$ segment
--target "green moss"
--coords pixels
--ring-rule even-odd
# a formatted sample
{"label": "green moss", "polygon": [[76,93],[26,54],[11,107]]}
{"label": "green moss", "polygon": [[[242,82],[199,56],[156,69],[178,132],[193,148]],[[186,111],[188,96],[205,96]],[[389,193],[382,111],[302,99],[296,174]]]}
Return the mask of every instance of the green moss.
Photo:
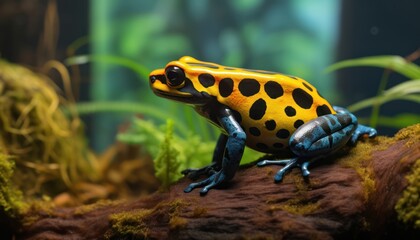
{"label": "green moss", "polygon": [[356,171],[361,178],[364,191],[364,197],[367,202],[370,195],[375,189],[375,180],[373,170],[370,165],[370,162],[372,158],[371,154],[373,149],[376,151],[386,150],[388,146],[398,141],[408,139],[410,139],[405,143],[408,147],[420,141],[420,123],[412,126],[405,128],[401,130],[392,138],[380,136],[374,139],[370,139],[363,141],[358,142],[357,146],[351,149],[347,155],[340,159],[339,163],[346,167],[350,167],[356,170]]}
{"label": "green moss", "polygon": [[35,199],[27,200],[28,209],[23,217],[20,222],[20,225],[25,226],[29,226],[31,225],[40,219],[41,215],[48,215],[52,216],[54,213],[55,204],[49,199],[47,198],[43,198],[45,199],[39,200]]}
{"label": "green moss", "polygon": [[148,239],[149,227],[156,219],[161,219],[158,221],[163,221],[167,220],[171,230],[175,230],[186,226],[188,220],[178,215],[182,212],[182,207],[187,205],[189,205],[182,200],[176,199],[172,201],[160,203],[151,209],[140,209],[122,212],[110,215],[109,220],[110,220],[111,228],[106,232],[104,237],[107,239]]}
{"label": "green moss", "polygon": [[281,210],[286,211],[293,214],[301,215],[305,215],[310,214],[314,212],[318,209],[319,209],[319,203],[317,202],[312,202],[306,201],[302,199],[290,199],[285,202],[281,204],[277,205],[272,205],[269,207],[269,211],[276,211]]}
{"label": "green moss", "polygon": [[23,201],[23,196],[21,192],[13,186],[11,182],[11,178],[13,174],[14,168],[14,162],[6,155],[0,152],[0,212],[2,212],[8,217],[13,219],[18,217],[22,214],[28,209],[28,205]]}
{"label": "green moss", "polygon": [[401,130],[396,134],[395,135],[395,139],[398,140],[404,140],[408,138],[409,139],[406,143],[408,147],[409,147],[414,144],[419,142],[420,140],[420,123],[408,127]]}
{"label": "green moss", "polygon": [[78,207],[74,212],[75,215],[82,215],[86,213],[90,212],[97,209],[112,206],[114,206],[120,203],[122,201],[110,200],[101,200],[93,204],[85,205]]}
{"label": "green moss", "polygon": [[131,211],[118,213],[110,215],[109,219],[111,224],[111,228],[106,232],[105,237],[107,239],[146,239],[148,235],[149,229],[144,219],[151,215],[154,211],[150,209],[139,209]]}
{"label": "green moss", "polygon": [[417,229],[420,229],[420,159],[417,159],[412,169],[412,173],[407,176],[408,186],[404,191],[401,198],[400,198],[395,207],[398,215],[398,219],[406,224],[408,224]]}

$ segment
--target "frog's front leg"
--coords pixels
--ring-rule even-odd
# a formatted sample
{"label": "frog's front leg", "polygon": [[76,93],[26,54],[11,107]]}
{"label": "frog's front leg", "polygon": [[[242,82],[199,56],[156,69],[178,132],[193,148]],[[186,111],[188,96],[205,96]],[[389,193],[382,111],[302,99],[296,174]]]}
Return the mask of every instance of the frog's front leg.
{"label": "frog's front leg", "polygon": [[[232,112],[228,108],[224,108],[219,111],[217,119],[219,122],[221,127],[226,131],[227,135],[227,139],[221,164],[221,169],[218,171],[213,173],[211,176],[204,180],[199,182],[190,184],[183,192],[190,192],[196,188],[203,187],[200,192],[201,195],[205,195],[210,189],[215,187],[233,178],[239,166],[241,160],[245,145],[246,135],[245,133],[233,116]],[[220,151],[214,151],[217,153]]]}
{"label": "frog's front leg", "polygon": [[199,177],[203,175],[210,176],[221,169],[222,159],[223,161],[223,155],[226,145],[228,138],[228,136],[224,134],[220,134],[216,146],[214,150],[212,162],[210,165],[197,169],[186,169],[181,172],[183,174],[189,178],[193,180],[195,180],[199,178]]}
{"label": "frog's front leg", "polygon": [[280,182],[286,172],[295,167],[300,167],[302,171],[302,175],[305,177],[309,175],[308,167],[311,162],[330,154],[341,148],[347,143],[357,139],[361,136],[359,135],[368,134],[370,138],[376,135],[376,131],[373,129],[362,125],[358,125],[356,117],[345,109],[336,106],[335,109],[338,113],[321,116],[304,124],[296,130],[290,138],[289,143],[290,150],[296,155],[296,158],[285,160],[265,160],[258,163],[258,166],[263,166],[271,164],[279,164],[286,165],[276,174],[275,179],[276,182]]}

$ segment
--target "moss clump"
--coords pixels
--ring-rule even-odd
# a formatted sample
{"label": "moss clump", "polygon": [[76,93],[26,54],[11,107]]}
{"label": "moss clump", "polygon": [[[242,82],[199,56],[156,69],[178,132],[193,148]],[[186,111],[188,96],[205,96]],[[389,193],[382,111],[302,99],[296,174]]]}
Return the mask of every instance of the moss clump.
{"label": "moss clump", "polygon": [[149,216],[153,213],[153,209],[140,209],[136,210],[114,214],[112,214],[109,218],[111,225],[111,229],[106,232],[105,237],[107,239],[146,239],[148,235],[149,229],[145,220]]}
{"label": "moss clump", "polygon": [[27,201],[28,207],[28,209],[23,217],[20,222],[21,227],[22,226],[29,226],[39,220],[42,215],[53,215],[54,213],[54,208],[56,207],[52,201],[47,197],[47,198],[41,199],[32,199]]}
{"label": "moss clump", "polygon": [[56,93],[56,88],[47,77],[33,72],[26,68],[0,60],[0,146],[6,154],[14,156],[16,167],[13,183],[27,195],[55,194],[62,191],[82,177],[91,177],[96,174],[88,165],[91,156],[87,150],[85,142],[81,134],[81,120],[77,117],[69,118],[62,112],[60,105],[66,101]]}
{"label": "moss clump", "polygon": [[406,177],[408,182],[408,186],[404,191],[401,198],[398,201],[395,208],[398,214],[398,219],[406,224],[408,224],[417,229],[420,229],[420,159],[417,159],[413,166],[411,174]]}
{"label": "moss clump", "polygon": [[120,203],[121,203],[121,201],[115,200],[101,200],[97,202],[96,203],[87,205],[83,205],[77,208],[76,209],[74,212],[75,215],[82,215],[100,208],[102,208],[114,206]]}
{"label": "moss clump", "polygon": [[0,212],[2,212],[8,217],[14,219],[18,217],[22,214],[28,209],[28,205],[23,201],[23,197],[22,193],[14,187],[10,180],[13,174],[14,166],[14,162],[7,156],[1,153],[0,154]]}
{"label": "moss clump", "polygon": [[344,166],[350,167],[356,170],[356,171],[361,178],[364,191],[364,197],[367,202],[370,195],[375,189],[375,180],[373,170],[370,166],[371,154],[374,147],[376,151],[387,149],[388,146],[400,140],[404,140],[408,138],[411,139],[406,142],[407,146],[410,146],[420,141],[420,123],[412,126],[405,128],[401,130],[392,138],[385,137],[379,136],[374,139],[370,139],[363,141],[358,142],[357,146],[351,149],[349,153],[338,162]]}
{"label": "moss clump", "polygon": [[317,210],[319,209],[319,203],[317,202],[311,202],[301,199],[290,199],[285,202],[281,204],[277,205],[273,205],[269,207],[269,211],[276,211],[281,210],[286,211],[292,214],[301,215],[305,215],[313,213]]}
{"label": "moss clump", "polygon": [[301,202],[290,200],[289,200],[287,205],[284,206],[284,209],[289,212],[302,215],[310,214],[314,212],[319,209],[319,203],[317,202]]}
{"label": "moss clump", "polygon": [[172,200],[174,201],[160,203],[151,209],[140,209],[118,213],[110,215],[109,219],[110,221],[111,227],[105,234],[105,239],[148,239],[149,227],[152,224],[156,224],[156,220],[158,220],[161,225],[165,220],[169,225],[170,230],[176,230],[185,227],[188,222],[186,218],[179,216],[183,206],[188,204],[179,199]]}
{"label": "moss clump", "polygon": [[419,142],[420,140],[420,123],[408,127],[401,130],[397,133],[395,135],[395,139],[399,140],[403,140],[409,138],[409,141],[406,142],[407,146],[409,147],[414,144]]}

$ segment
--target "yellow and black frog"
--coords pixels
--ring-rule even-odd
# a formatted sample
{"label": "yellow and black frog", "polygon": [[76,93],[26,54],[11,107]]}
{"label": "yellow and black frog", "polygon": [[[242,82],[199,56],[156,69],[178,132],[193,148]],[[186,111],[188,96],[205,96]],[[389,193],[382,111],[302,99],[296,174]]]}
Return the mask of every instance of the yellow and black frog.
{"label": "yellow and black frog", "polygon": [[280,182],[287,171],[295,167],[299,167],[304,177],[309,175],[308,167],[310,163],[317,159],[327,156],[347,144],[355,144],[361,135],[376,136],[376,130],[372,128],[358,124],[357,119],[353,114],[341,107],[333,107],[328,101],[324,99],[314,87],[303,79],[274,72],[228,67],[213,63],[200,61],[191,57],[185,56],[176,61],[169,62],[165,68],[155,70],[150,73],[150,84],[153,91],[158,96],[192,105],[198,113],[206,118],[219,127],[222,132],[217,142],[212,161],[210,165],[200,169],[188,169],[182,172],[192,178],[196,178],[201,175],[210,175],[205,180],[190,184],[184,191],[189,192],[196,188],[202,187],[200,192],[203,196],[211,189],[233,178],[239,166],[245,146],[265,153],[274,154],[286,151],[292,152],[295,157],[285,160],[264,160],[258,163],[258,167],[273,164],[286,165],[275,174],[274,182]]}

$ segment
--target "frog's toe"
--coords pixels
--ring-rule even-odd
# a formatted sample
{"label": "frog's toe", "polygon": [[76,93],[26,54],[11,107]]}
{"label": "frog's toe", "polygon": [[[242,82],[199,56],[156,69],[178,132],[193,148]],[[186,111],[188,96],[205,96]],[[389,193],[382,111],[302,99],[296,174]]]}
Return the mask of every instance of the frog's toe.
{"label": "frog's toe", "polygon": [[266,166],[269,165],[286,165],[288,164],[290,160],[263,160],[259,162],[258,161],[257,166],[260,167]]}
{"label": "frog's toe", "polygon": [[203,196],[207,194],[209,190],[213,188],[218,185],[219,185],[220,182],[212,181],[210,183],[203,187],[200,191],[200,195]]}
{"label": "frog's toe", "polygon": [[286,171],[283,167],[282,169],[278,171],[274,177],[274,182],[277,183],[281,182],[282,181],[284,176],[286,172]]}
{"label": "frog's toe", "polygon": [[308,177],[310,175],[310,171],[308,170],[309,162],[305,162],[301,164],[300,169],[301,167],[302,176],[304,177]]}
{"label": "frog's toe", "polygon": [[193,183],[192,183],[186,188],[184,190],[185,193],[189,193],[190,192],[196,188],[198,188],[209,184],[212,180],[209,178],[208,178],[204,180],[199,182]]}
{"label": "frog's toe", "polygon": [[285,160],[278,160],[281,161],[287,161],[286,165],[277,172],[274,178],[275,183],[277,183],[281,182],[286,172],[290,171],[290,170],[298,165],[298,158],[291,158],[293,159]]}
{"label": "frog's toe", "polygon": [[220,173],[222,172],[219,172],[215,173],[208,178],[202,181],[195,183],[190,184],[184,191],[185,193],[189,193],[190,192],[196,188],[203,187],[200,192],[201,197],[202,196],[208,193],[209,190],[221,184],[225,179],[224,174]]}
{"label": "frog's toe", "polygon": [[357,128],[353,134],[351,138],[350,143],[353,145],[355,145],[358,139],[360,139],[363,135],[367,135],[370,138],[376,137],[377,133],[376,129],[362,125],[359,124]]}

